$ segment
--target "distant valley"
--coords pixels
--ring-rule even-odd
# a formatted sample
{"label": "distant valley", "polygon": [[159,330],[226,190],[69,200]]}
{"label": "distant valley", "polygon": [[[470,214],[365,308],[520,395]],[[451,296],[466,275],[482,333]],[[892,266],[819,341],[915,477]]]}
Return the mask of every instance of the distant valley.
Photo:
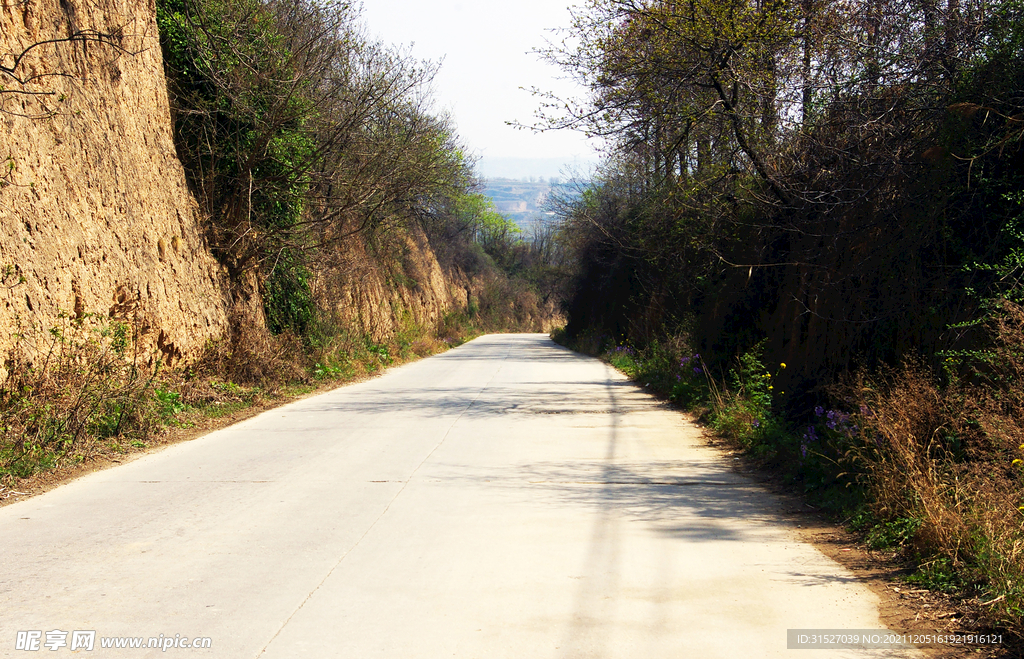
{"label": "distant valley", "polygon": [[535,226],[544,224],[554,219],[554,213],[548,204],[553,194],[568,192],[572,186],[555,177],[548,178],[531,177],[522,179],[500,178],[483,179],[483,194],[491,199],[499,212],[514,221],[526,235],[530,234]]}

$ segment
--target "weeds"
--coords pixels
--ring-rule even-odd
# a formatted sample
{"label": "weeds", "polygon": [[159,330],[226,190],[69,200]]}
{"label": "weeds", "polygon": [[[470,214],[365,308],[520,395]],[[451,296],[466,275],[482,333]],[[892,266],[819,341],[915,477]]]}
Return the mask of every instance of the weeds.
{"label": "weeds", "polygon": [[89,315],[79,319],[62,314],[58,327],[24,327],[6,363],[8,375],[0,385],[0,487],[9,488],[18,481],[45,472],[72,466],[99,457],[145,448],[164,428],[188,428],[234,414],[266,400],[313,391],[316,387],[337,384],[378,371],[388,366],[448,349],[480,333],[480,324],[465,313],[451,313],[434,329],[415,323],[408,313],[392,340],[382,341],[351,330],[337,319],[323,314],[313,320],[301,340],[287,331],[276,336],[257,330],[257,323],[238,320],[229,337],[207,345],[197,360],[181,368],[164,368],[156,356],[145,351],[132,324]]}
{"label": "weeds", "polygon": [[998,317],[989,324],[994,346],[983,354],[963,353],[944,361],[942,379],[916,360],[869,377],[861,374],[837,390],[859,406],[848,422],[862,428],[862,441],[850,455],[861,468],[871,511],[885,529],[910,518],[918,522],[900,535],[907,552],[921,564],[913,579],[976,600],[980,620],[1019,632],[1024,626],[1024,474],[1021,469],[1024,456],[1024,366],[1020,346],[1024,344],[1024,309],[1005,302]]}
{"label": "weeds", "polygon": [[7,362],[8,377],[0,389],[0,480],[3,484],[72,462],[79,462],[94,452],[99,441],[117,437],[136,442],[149,433],[155,421],[151,401],[159,364],[149,365],[140,360],[137,349],[137,337],[128,324],[116,321],[95,323],[95,318],[74,319],[61,314],[60,324],[45,331],[36,327],[25,328],[17,335],[18,341]]}
{"label": "weeds", "polygon": [[[792,441],[785,441],[786,428],[773,409],[776,396],[782,396],[784,392],[776,392],[773,382],[773,375],[763,362],[761,356],[763,345],[759,344],[739,357],[729,376],[731,387],[716,388],[717,394],[712,402],[711,426],[720,433],[740,443],[760,458],[774,458],[782,448],[792,448]],[[807,454],[806,447],[801,457],[806,460]],[[785,365],[780,363],[778,370],[784,369]]]}
{"label": "weeds", "polygon": [[915,572],[906,578],[907,582],[931,590],[953,594],[964,591],[967,585],[963,580],[963,576],[948,558],[940,557],[920,564]]}
{"label": "weeds", "polygon": [[181,401],[181,394],[164,388],[158,387],[153,391],[155,405],[157,413],[161,420],[169,425],[176,423],[177,417],[189,408]]}
{"label": "weeds", "polygon": [[875,524],[866,535],[866,542],[869,548],[876,549],[887,549],[903,547],[913,538],[922,525],[923,520],[912,517],[901,517]]}

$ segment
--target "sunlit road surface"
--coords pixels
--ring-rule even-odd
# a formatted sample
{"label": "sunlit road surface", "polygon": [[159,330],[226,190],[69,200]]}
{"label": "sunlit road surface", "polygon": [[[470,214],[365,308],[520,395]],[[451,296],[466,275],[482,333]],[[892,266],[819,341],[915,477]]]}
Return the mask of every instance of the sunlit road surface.
{"label": "sunlit road surface", "polygon": [[[446,354],[390,370],[381,377],[278,408],[234,426],[81,479],[41,496],[0,509],[0,657],[71,656],[67,648],[16,651],[18,631],[95,631],[96,648],[73,656],[121,657],[178,656],[297,658],[536,658],[829,657],[901,656],[893,650],[786,650],[786,629],[880,629],[875,596],[848,572],[799,539],[777,514],[778,504],[753,483],[732,472],[682,415],[665,407],[602,363],[558,347],[542,334],[484,336]],[[100,649],[100,637],[159,637],[210,637],[212,649]]]}

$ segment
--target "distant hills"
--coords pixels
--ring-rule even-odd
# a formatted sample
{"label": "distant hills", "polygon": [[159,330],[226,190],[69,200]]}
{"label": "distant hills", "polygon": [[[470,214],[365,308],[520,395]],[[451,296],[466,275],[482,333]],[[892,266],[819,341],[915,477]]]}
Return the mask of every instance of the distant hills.
{"label": "distant hills", "polygon": [[513,220],[523,231],[528,236],[535,225],[545,223],[554,219],[554,214],[548,206],[548,201],[553,193],[566,192],[573,188],[556,177],[543,178],[535,176],[523,179],[503,178],[491,178],[483,180],[483,194],[491,199],[500,213]]}

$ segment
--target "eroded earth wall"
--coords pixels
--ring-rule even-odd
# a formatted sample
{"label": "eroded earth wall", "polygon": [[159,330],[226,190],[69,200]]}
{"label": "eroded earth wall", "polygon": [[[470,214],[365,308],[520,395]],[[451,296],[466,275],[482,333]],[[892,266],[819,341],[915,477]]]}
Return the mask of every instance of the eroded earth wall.
{"label": "eroded earth wall", "polygon": [[338,255],[338,262],[320,264],[313,287],[319,306],[334,313],[342,322],[376,341],[388,341],[408,323],[431,328],[437,327],[448,312],[466,309],[474,288],[479,285],[459,273],[449,273],[441,266],[422,231],[411,228],[404,237],[402,254],[387,260],[372,256],[359,240],[352,240],[345,253]]}
{"label": "eroded earth wall", "polygon": [[152,0],[0,0],[0,67],[0,129],[0,266],[4,273],[0,294],[0,353],[8,355],[20,332],[45,330],[69,322],[62,315],[93,324],[116,319],[135,322],[147,351],[171,362],[194,355],[209,339],[223,335],[227,327],[228,299],[225,275],[204,243],[199,214],[174,147],[166,86]]}

